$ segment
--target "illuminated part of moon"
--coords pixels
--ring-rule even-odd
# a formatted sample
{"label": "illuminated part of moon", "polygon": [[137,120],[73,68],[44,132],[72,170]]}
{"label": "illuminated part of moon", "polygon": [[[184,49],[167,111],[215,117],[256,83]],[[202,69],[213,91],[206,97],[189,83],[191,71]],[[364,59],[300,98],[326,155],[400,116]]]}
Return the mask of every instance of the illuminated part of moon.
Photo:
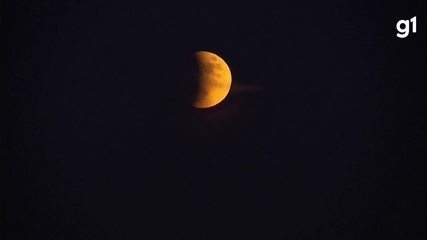
{"label": "illuminated part of moon", "polygon": [[218,104],[224,100],[228,94],[230,90],[232,81],[231,72],[227,64],[222,58],[215,54],[210,52],[204,51],[199,51],[195,53],[198,66],[197,84],[198,86],[197,93],[193,106],[196,108],[208,108],[214,106]]}

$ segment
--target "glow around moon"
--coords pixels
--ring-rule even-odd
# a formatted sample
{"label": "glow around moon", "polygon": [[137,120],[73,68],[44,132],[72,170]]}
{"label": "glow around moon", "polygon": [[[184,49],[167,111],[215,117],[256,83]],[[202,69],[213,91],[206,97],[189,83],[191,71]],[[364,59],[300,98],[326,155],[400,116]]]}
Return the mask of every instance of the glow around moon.
{"label": "glow around moon", "polygon": [[227,64],[222,58],[215,54],[210,52],[204,51],[199,51],[195,53],[198,66],[197,84],[198,86],[196,98],[194,102],[193,101],[193,106],[197,108],[208,108],[214,106],[218,104],[224,100],[228,94],[230,90],[232,81],[231,72]]}

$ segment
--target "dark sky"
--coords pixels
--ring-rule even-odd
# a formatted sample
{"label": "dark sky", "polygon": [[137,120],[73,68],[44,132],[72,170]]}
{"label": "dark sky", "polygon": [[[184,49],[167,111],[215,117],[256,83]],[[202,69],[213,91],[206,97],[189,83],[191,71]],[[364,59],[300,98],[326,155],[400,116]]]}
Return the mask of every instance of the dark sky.
{"label": "dark sky", "polygon": [[[1,195],[0,215],[3,239],[387,239],[424,239],[426,235],[426,161],[427,157],[426,90],[426,30],[427,8],[423,1],[283,1],[275,6],[265,2],[226,4],[215,2],[183,3],[150,5],[139,1],[2,1],[1,6]],[[192,53],[205,49],[220,55],[230,66],[233,76],[233,86],[228,99],[212,109],[198,110],[191,108]],[[412,33],[405,39],[397,38],[395,25],[399,19],[408,19],[417,15],[417,33]]]}

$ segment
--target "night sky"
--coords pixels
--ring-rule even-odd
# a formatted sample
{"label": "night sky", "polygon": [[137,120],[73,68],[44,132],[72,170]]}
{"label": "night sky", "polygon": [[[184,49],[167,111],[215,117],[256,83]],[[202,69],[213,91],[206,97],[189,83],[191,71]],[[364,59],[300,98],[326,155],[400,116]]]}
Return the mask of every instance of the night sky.
{"label": "night sky", "polygon": [[[423,1],[281,1],[277,6],[262,2],[226,3],[200,1],[196,4],[168,3],[149,4],[144,1],[80,0],[58,1],[1,1],[1,123],[1,202],[0,215],[2,239],[389,239],[423,239],[427,237],[426,205],[427,115],[426,52],[427,6]],[[192,109],[194,67],[193,53],[202,50],[210,51],[222,57],[229,65],[234,80],[231,91],[225,100],[211,109]],[[397,38],[396,22],[417,16],[417,31],[404,39]]]}

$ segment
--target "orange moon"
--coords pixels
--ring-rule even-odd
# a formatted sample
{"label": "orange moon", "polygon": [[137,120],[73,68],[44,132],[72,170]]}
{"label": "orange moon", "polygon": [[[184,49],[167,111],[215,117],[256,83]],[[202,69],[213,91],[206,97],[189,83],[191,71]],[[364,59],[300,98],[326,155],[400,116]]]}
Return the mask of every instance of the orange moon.
{"label": "orange moon", "polygon": [[192,105],[196,108],[209,108],[214,106],[218,104],[224,100],[228,94],[231,88],[232,78],[230,69],[226,63],[222,58],[215,54],[207,51],[197,51],[195,55],[198,67],[197,82],[198,87],[196,97]]}

